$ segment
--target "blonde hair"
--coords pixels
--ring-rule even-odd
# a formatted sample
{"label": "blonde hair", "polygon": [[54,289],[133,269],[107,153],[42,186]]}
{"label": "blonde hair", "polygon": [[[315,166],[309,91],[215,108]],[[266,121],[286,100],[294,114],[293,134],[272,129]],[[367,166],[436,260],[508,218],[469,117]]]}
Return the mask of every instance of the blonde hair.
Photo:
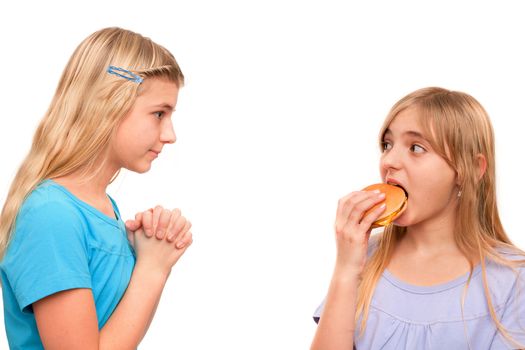
{"label": "blonde hair", "polygon": [[[396,103],[387,115],[379,134],[379,142],[382,144],[385,133],[390,124],[399,113],[410,107],[418,111],[419,121],[425,135],[432,147],[456,171],[462,196],[458,198],[457,218],[455,223],[454,238],[460,250],[470,262],[472,275],[475,261],[479,260],[481,266],[483,285],[490,314],[497,328],[507,339],[512,340],[497,317],[489,290],[485,262],[486,258],[513,269],[524,264],[524,260],[508,260],[498,252],[498,248],[507,248],[520,255],[525,254],[513,245],[504,230],[499,217],[496,199],[495,164],[494,133],[487,113],[478,101],[468,94],[435,87],[431,87],[418,90],[409,94]],[[396,244],[407,230],[403,227],[390,225],[378,237],[377,248],[368,261],[362,274],[357,303],[356,323],[360,318],[361,333],[365,328],[374,289],[379,279],[389,262]],[[479,154],[486,158],[486,171],[479,180]]]}
{"label": "blonde hair", "polygon": [[128,70],[144,79],[153,78],[161,78],[173,82],[180,88],[184,83],[184,77],[173,55],[163,47],[137,33],[119,28],[105,28],[94,33],[87,38],[77,47],[65,68],[50,106],[36,130],[30,150],[17,172],[9,190],[0,218],[0,260],[3,258],[15,225],[17,214],[28,195],[43,179],[63,176],[79,171],[85,174],[96,174],[102,167],[111,137],[119,123],[131,108],[141,90],[141,85],[123,78],[107,73],[107,69],[111,65]]}

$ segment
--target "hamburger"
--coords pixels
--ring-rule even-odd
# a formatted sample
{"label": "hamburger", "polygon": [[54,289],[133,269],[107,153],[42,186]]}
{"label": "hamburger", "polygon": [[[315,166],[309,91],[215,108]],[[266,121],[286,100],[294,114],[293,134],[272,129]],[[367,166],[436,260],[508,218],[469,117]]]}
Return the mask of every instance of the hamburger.
{"label": "hamburger", "polygon": [[403,213],[406,208],[408,200],[408,194],[401,186],[384,183],[378,183],[365,187],[362,191],[371,191],[378,190],[383,193],[385,193],[385,200],[368,210],[365,214],[366,215],[377,208],[383,203],[386,203],[386,208],[379,218],[372,224],[372,228],[375,228],[389,225]]}

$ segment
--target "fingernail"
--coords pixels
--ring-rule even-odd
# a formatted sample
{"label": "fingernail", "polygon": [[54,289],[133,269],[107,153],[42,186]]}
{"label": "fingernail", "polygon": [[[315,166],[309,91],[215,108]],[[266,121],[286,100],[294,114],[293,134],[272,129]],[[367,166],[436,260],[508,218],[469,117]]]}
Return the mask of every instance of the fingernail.
{"label": "fingernail", "polygon": [[185,242],[178,242],[176,245],[177,248],[179,249],[183,248],[185,244],[183,243]]}
{"label": "fingernail", "polygon": [[164,235],[164,231],[160,230],[157,230],[157,236],[163,236]]}
{"label": "fingernail", "polygon": [[385,193],[379,193],[378,197],[379,196],[381,198],[385,197]]}
{"label": "fingernail", "polygon": [[380,193],[380,190],[376,189],[371,192],[375,193]]}

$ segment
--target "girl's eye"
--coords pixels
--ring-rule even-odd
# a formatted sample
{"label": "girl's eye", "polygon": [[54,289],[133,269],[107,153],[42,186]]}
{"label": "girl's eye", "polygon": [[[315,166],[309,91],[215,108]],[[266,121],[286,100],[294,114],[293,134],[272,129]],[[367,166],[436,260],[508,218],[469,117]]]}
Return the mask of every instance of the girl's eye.
{"label": "girl's eye", "polygon": [[383,152],[391,149],[392,148],[392,144],[391,143],[387,141],[384,141],[381,143],[381,147]]}
{"label": "girl's eye", "polygon": [[414,153],[423,153],[427,151],[421,146],[416,144],[415,144],[413,144],[410,148],[410,150]]}
{"label": "girl's eye", "polygon": [[159,119],[161,119],[163,117],[164,113],[163,111],[156,111],[158,112],[154,112],[154,115]]}

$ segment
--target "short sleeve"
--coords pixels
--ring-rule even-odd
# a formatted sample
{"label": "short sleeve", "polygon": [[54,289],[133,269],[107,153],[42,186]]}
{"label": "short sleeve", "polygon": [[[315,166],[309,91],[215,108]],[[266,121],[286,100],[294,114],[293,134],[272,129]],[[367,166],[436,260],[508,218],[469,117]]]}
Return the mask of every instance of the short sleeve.
{"label": "short sleeve", "polygon": [[74,208],[62,202],[47,202],[47,203],[21,211],[17,220],[14,235],[9,247],[9,254],[3,264],[5,273],[10,282],[21,311],[32,312],[31,304],[45,297],[61,291],[77,288],[91,288],[91,281],[89,269],[88,246],[81,216]]}
{"label": "short sleeve", "polygon": [[514,349],[523,349],[525,345],[525,282],[523,274],[525,271],[521,270],[519,275],[516,279],[514,286],[509,292],[509,296],[504,308],[503,308],[500,321],[514,341],[518,342],[520,344],[515,344],[508,340],[499,331],[497,334],[492,345],[491,349],[499,349],[503,348]]}

